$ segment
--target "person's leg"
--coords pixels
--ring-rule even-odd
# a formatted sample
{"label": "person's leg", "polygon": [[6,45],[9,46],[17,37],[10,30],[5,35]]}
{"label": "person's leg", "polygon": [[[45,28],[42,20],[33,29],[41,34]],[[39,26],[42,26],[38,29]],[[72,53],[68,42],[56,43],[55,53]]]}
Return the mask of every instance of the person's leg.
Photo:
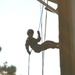
{"label": "person's leg", "polygon": [[42,50],[41,45],[38,45],[38,44],[34,46],[33,49],[35,52],[40,53]]}
{"label": "person's leg", "polygon": [[59,48],[59,43],[58,43],[51,41],[50,40],[51,44],[51,48]]}
{"label": "person's leg", "polygon": [[44,43],[37,45],[36,44],[33,48],[34,51],[38,53],[47,49],[50,48],[50,44],[49,46],[48,42],[44,42]]}
{"label": "person's leg", "polygon": [[51,41],[45,41],[45,42],[41,44],[41,49],[44,50],[48,49],[49,48],[59,48],[59,43],[58,43]]}
{"label": "person's leg", "polygon": [[33,50],[38,53],[42,51],[47,50],[49,48],[59,48],[59,43],[56,43],[52,41],[46,41],[42,43],[42,44],[34,46]]}
{"label": "person's leg", "polygon": [[43,42],[40,46],[40,51],[42,51],[47,50],[47,49],[52,47],[51,44],[51,42],[50,41],[47,41]]}

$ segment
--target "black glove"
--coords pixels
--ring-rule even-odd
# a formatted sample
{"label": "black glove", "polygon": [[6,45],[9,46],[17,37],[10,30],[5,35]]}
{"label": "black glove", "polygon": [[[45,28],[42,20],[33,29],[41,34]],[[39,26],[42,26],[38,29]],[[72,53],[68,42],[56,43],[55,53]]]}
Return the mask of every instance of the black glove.
{"label": "black glove", "polygon": [[31,53],[29,50],[28,52],[29,56]]}
{"label": "black glove", "polygon": [[37,31],[38,35],[40,35],[40,33],[41,32]]}

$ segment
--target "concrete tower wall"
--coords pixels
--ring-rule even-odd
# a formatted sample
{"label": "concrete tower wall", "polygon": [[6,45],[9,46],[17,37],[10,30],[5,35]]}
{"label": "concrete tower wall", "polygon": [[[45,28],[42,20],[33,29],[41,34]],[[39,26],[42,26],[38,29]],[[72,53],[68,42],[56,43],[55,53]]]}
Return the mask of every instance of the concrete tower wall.
{"label": "concrete tower wall", "polygon": [[59,9],[58,7],[59,13],[59,34],[60,48],[60,61],[61,71],[61,75],[75,75],[75,0],[58,0],[58,5]]}

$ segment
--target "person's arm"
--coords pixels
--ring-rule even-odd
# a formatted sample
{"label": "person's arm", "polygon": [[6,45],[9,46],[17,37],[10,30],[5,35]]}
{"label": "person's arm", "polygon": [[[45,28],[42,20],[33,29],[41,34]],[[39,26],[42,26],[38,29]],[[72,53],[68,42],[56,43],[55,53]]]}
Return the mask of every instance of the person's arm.
{"label": "person's arm", "polygon": [[27,38],[25,46],[28,53],[30,56],[31,52],[29,50],[29,42]]}
{"label": "person's arm", "polygon": [[37,31],[38,35],[37,41],[39,42],[41,40],[40,33],[41,32]]}

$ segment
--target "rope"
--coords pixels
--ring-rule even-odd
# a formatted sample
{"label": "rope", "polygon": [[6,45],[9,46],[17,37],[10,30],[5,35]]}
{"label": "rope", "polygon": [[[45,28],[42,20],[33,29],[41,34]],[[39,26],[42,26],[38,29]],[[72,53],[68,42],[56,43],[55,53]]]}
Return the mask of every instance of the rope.
{"label": "rope", "polygon": [[[46,52],[42,51],[42,75],[44,75],[44,59],[45,53]],[[46,10],[45,22],[45,27],[44,38],[44,42],[46,38],[46,34],[47,24],[47,12]],[[48,2],[48,0],[47,0],[47,4]]]}
{"label": "rope", "polygon": [[[46,34],[47,26],[47,9],[46,11],[45,22],[45,27],[44,38],[44,42],[46,38]],[[48,0],[47,0],[47,4],[48,4]]]}
{"label": "rope", "polygon": [[[46,52],[42,51],[42,75],[44,75],[44,59],[45,53]],[[47,10],[46,12],[45,23],[45,27],[44,38],[44,42],[46,38],[46,34],[47,24]]]}
{"label": "rope", "polygon": [[28,75],[30,75],[30,56],[29,54],[28,61]]}
{"label": "rope", "polygon": [[[28,75],[30,75],[30,57],[31,53],[28,58]],[[32,48],[31,51],[32,53]]]}
{"label": "rope", "polygon": [[[43,37],[42,33],[43,34],[42,30],[43,32],[42,27],[42,23],[43,11],[43,7],[45,6],[42,6],[41,12],[40,21],[38,29],[39,30],[41,26],[41,38],[42,37]],[[44,75],[44,61],[43,63],[44,59],[43,61],[44,57],[43,59],[44,56],[42,51],[42,75]],[[43,43],[43,38],[42,39],[41,43],[42,41]]]}
{"label": "rope", "polygon": [[[42,27],[42,23],[43,11],[44,6],[42,5],[41,13],[39,25],[38,30],[39,30],[41,26],[41,35],[42,39],[41,42],[43,42],[43,34],[42,36],[43,32]],[[44,75],[44,53],[42,51],[42,75]]]}
{"label": "rope", "polygon": [[[44,6],[43,5],[41,10],[41,15],[40,15],[40,22],[39,22],[39,27],[38,27],[38,30],[40,29],[40,26],[42,26],[42,16],[43,16],[43,8]],[[41,28],[42,28],[42,27]]]}
{"label": "rope", "polygon": [[[43,32],[42,25],[42,21],[43,11],[43,7],[45,6],[42,6],[42,8],[41,13],[39,26],[38,30],[39,30],[41,25],[41,34],[43,34],[42,30]],[[42,75],[44,75],[44,51],[42,51]],[[46,34],[46,30],[47,26],[46,28],[47,24],[47,11],[46,11],[45,24],[45,29],[44,36],[44,40],[45,42]],[[42,39],[42,43],[43,41],[43,35],[41,35]],[[47,4],[48,2],[48,0],[47,0]]]}
{"label": "rope", "polygon": [[[42,6],[41,14],[40,19],[40,21],[38,29],[39,31],[41,25],[41,35],[42,33],[43,34],[42,30],[43,32],[42,27],[42,21],[43,11],[43,7],[45,6]],[[44,51],[42,51],[42,75],[44,75]],[[46,35],[46,31],[47,19],[47,11],[46,11],[45,24],[45,30],[44,39],[45,41]],[[30,75],[30,56],[29,54],[28,61],[28,75]],[[42,37],[44,35],[40,36]],[[43,38],[42,41],[43,43]],[[32,51],[32,50],[31,49],[31,51]]]}
{"label": "rope", "polygon": [[[40,29],[40,25],[41,27],[41,35],[42,33],[42,21],[43,9],[44,6],[42,6],[41,14],[40,19],[38,30]],[[28,61],[28,75],[30,75],[30,56],[29,54]],[[32,50],[31,49],[31,51],[32,51]]]}

